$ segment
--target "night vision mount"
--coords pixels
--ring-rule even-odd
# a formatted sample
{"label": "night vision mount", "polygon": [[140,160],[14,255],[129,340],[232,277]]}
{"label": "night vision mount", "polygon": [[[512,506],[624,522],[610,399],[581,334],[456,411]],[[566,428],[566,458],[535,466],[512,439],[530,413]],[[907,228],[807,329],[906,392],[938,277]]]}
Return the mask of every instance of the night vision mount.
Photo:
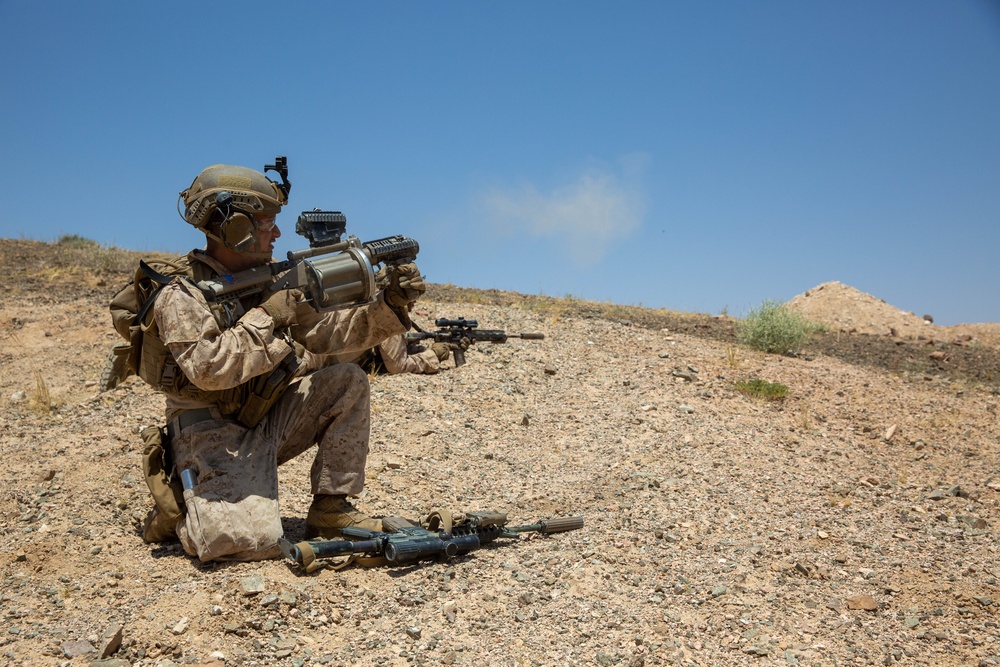
{"label": "night vision mount", "polygon": [[287,202],[291,188],[291,184],[288,178],[287,156],[276,156],[274,164],[265,164],[264,169],[265,176],[268,171],[274,171],[279,174],[282,182],[280,184],[275,183],[278,188],[284,193]]}

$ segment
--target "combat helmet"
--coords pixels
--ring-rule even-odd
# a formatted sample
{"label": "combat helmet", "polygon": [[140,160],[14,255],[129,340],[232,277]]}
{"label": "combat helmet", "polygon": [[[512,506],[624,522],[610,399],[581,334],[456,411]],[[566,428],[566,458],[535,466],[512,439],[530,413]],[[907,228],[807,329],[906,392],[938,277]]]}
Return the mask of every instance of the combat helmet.
{"label": "combat helmet", "polygon": [[[181,215],[184,220],[236,252],[244,252],[254,244],[258,218],[276,215],[287,202],[291,185],[287,178],[287,161],[285,157],[277,157],[274,165],[265,165],[265,171],[274,170],[281,176],[282,182],[278,183],[268,178],[265,174],[246,167],[218,164],[207,167],[197,176],[189,187],[178,194],[178,211],[182,200],[185,208]],[[218,235],[213,230],[212,222],[217,222]]]}

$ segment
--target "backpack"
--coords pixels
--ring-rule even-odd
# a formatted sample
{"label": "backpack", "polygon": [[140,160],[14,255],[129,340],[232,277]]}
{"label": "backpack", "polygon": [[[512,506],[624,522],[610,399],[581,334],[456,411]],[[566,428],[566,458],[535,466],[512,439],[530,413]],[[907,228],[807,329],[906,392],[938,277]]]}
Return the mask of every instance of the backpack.
{"label": "backpack", "polygon": [[[152,307],[160,290],[179,275],[190,280],[201,279],[196,274],[205,273],[207,269],[197,262],[192,262],[190,256],[183,256],[170,260],[140,261],[133,279],[115,295],[110,304],[113,326],[126,342],[115,345],[110,354],[101,377],[100,390],[107,391],[134,374],[156,388],[171,383],[173,374],[164,371],[174,363],[169,351],[156,334],[156,324],[152,314]],[[145,335],[152,329],[151,335]]]}

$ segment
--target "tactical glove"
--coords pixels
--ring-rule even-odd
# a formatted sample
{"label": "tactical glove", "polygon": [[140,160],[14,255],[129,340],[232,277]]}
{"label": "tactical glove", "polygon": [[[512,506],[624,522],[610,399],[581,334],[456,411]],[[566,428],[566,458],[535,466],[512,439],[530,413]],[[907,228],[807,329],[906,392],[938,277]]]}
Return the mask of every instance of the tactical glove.
{"label": "tactical glove", "polygon": [[414,302],[427,290],[417,265],[413,262],[393,267],[390,271],[390,282],[383,292],[386,303],[396,309],[406,309],[410,303]]}
{"label": "tactical glove", "polygon": [[449,357],[450,353],[450,349],[447,343],[439,342],[434,342],[431,347],[432,350],[440,362],[446,361]]}
{"label": "tactical glove", "polygon": [[298,289],[279,290],[273,294],[259,306],[273,319],[275,328],[289,326],[297,321],[296,308],[304,295],[302,291]]}

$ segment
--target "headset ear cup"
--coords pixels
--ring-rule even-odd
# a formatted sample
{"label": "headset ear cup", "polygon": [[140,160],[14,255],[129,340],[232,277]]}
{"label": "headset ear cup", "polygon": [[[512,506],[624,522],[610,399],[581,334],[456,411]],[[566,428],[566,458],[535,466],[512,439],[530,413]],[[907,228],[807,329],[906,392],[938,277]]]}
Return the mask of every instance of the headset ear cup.
{"label": "headset ear cup", "polygon": [[235,212],[221,224],[220,235],[225,245],[236,252],[242,252],[255,242],[255,226],[250,216],[242,212]]}

